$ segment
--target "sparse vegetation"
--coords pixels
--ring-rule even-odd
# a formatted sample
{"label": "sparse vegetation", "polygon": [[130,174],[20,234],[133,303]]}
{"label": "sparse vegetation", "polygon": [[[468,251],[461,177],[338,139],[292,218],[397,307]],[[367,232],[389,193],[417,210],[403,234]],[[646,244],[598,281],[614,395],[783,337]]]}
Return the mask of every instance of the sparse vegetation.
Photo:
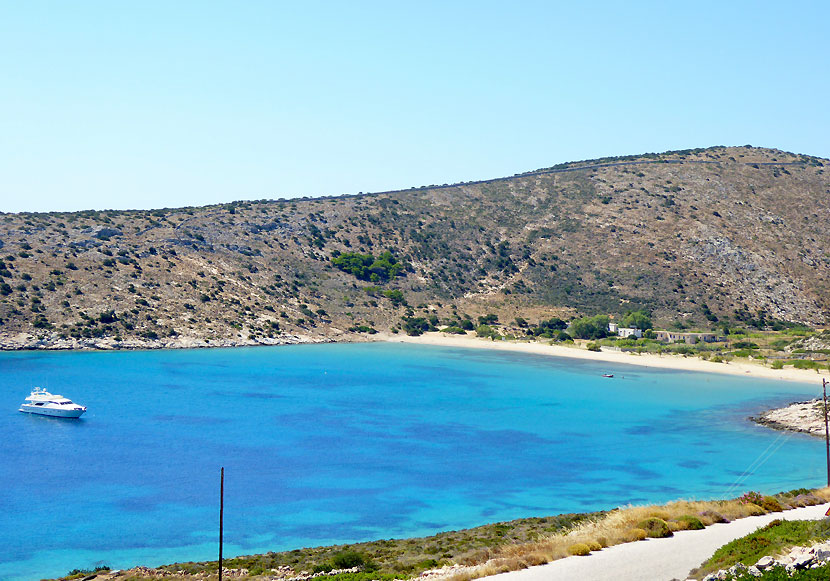
{"label": "sparse vegetation", "polygon": [[[677,501],[660,506],[625,507],[608,512],[523,519],[444,533],[420,539],[383,540],[347,545],[311,548],[225,559],[225,568],[249,571],[236,577],[244,579],[268,575],[272,568],[287,567],[296,572],[329,571],[357,566],[360,571],[326,577],[327,581],[389,581],[394,578],[408,579],[425,570],[452,563],[481,566],[473,573],[465,573],[466,578],[480,577],[540,564],[572,555],[582,555],[622,543],[644,540],[652,530],[662,535],[767,512],[753,501],[766,498],[758,493],[749,493],[738,499],[717,501]],[[758,534],[764,541],[739,540],[721,549],[699,574],[729,566],[739,560],[749,561],[773,550],[819,538],[830,538],[830,525],[823,521],[774,521]],[[799,489],[770,496],[783,507],[806,506],[830,501],[830,489],[810,490]],[[216,571],[217,562],[171,564],[162,568],[166,575],[173,573],[175,578],[188,579],[202,572]],[[138,573],[131,577],[136,581],[153,578],[155,574]]]}
{"label": "sparse vegetation", "polygon": [[[745,565],[753,565],[762,557],[768,555],[776,555],[791,547],[810,543],[815,540],[825,540],[830,538],[830,524],[827,520],[809,521],[773,520],[767,525],[755,532],[727,544],[722,547],[695,572],[696,578],[701,578],[710,572],[728,568],[739,562]],[[826,579],[826,577],[816,577],[816,579]]]}
{"label": "sparse vegetation", "polygon": [[[229,344],[265,341],[271,313],[283,313],[279,340],[327,340],[335,329],[345,331],[368,320],[376,331],[401,330],[401,318],[438,317],[441,325],[469,331],[486,324],[503,339],[532,337],[561,341],[584,338],[605,345],[604,327],[596,317],[610,316],[622,325],[722,332],[730,338],[724,346],[674,345],[664,351],[707,356],[713,361],[774,355],[769,364],[814,369],[827,361],[830,339],[806,327],[825,323],[830,312],[830,296],[823,292],[830,235],[803,210],[811,207],[816,217],[828,210],[826,161],[762,148],[714,148],[626,157],[627,166],[584,167],[617,163],[589,161],[482,182],[324,199],[240,201],[201,208],[4,215],[0,225],[3,256],[0,260],[0,342],[8,348],[32,347],[64,341],[64,346],[106,346],[117,336],[137,346],[179,346],[184,339]],[[117,320],[73,332],[82,312],[94,315],[114,310]],[[655,351],[660,345],[639,342],[618,347]],[[727,185],[728,199],[705,184]],[[776,162],[791,164],[775,178]],[[789,264],[786,278],[778,271],[781,262]],[[683,232],[710,232],[692,238]],[[426,312],[409,305],[428,305]]]}

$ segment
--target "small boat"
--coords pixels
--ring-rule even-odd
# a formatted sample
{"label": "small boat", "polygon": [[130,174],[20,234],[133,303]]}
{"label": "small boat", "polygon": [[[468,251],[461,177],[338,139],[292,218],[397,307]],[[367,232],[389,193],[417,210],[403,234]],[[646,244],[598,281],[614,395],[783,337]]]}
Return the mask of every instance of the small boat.
{"label": "small boat", "polygon": [[613,378],[614,376],[614,374],[605,373],[601,375],[603,376],[601,377],[608,378]]}
{"label": "small boat", "polygon": [[20,412],[50,416],[68,418],[77,418],[86,412],[86,407],[76,404],[67,398],[60,395],[55,395],[50,393],[44,389],[35,387],[19,409]]}

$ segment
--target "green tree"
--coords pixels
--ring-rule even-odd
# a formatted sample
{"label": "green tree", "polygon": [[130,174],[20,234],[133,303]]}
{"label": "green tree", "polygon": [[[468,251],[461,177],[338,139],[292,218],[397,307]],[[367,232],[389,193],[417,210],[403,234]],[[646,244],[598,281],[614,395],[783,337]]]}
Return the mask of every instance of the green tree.
{"label": "green tree", "polygon": [[623,327],[636,328],[644,331],[652,328],[652,322],[650,317],[645,311],[630,311],[626,313],[621,322]]}
{"label": "green tree", "polygon": [[427,319],[422,317],[405,317],[403,328],[407,335],[414,336],[418,336],[427,331],[434,330]]}
{"label": "green tree", "polygon": [[575,320],[571,323],[571,327],[569,333],[572,337],[583,339],[589,339],[594,340],[606,337],[608,333],[608,329],[609,317],[605,315],[597,315],[593,317],[585,317]]}
{"label": "green tree", "polygon": [[401,276],[404,272],[404,267],[393,255],[390,251],[386,251],[376,258],[371,254],[363,254],[356,252],[335,253],[331,259],[331,263],[340,270],[351,274],[359,279],[374,282],[386,281],[397,276]]}

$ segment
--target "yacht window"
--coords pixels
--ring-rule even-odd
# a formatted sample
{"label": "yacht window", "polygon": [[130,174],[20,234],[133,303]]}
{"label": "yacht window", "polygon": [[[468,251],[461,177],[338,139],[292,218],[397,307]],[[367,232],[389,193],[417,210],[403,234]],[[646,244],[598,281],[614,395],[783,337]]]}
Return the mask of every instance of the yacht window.
{"label": "yacht window", "polygon": [[38,402],[33,405],[40,406],[45,405],[41,402]]}

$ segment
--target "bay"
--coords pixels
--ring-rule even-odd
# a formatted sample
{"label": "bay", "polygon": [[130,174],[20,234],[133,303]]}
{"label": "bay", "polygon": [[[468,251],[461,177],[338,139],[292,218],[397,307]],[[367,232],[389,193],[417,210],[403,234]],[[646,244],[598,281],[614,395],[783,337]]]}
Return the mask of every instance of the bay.
{"label": "bay", "polygon": [[[747,415],[790,401],[815,397],[821,385],[789,383],[722,375],[683,372],[504,352],[379,343],[312,345],[200,350],[66,353],[40,352],[0,353],[0,546],[0,580],[38,579],[105,563],[114,568],[216,558],[219,468],[225,466],[225,555],[233,555],[381,538],[416,536],[516,518],[614,508],[624,504],[736,496],[749,489],[766,492],[821,485],[825,474],[823,442],[807,436],[774,432],[748,422]],[[35,384],[65,395],[90,408],[80,420],[60,420],[17,413],[17,408]]]}

